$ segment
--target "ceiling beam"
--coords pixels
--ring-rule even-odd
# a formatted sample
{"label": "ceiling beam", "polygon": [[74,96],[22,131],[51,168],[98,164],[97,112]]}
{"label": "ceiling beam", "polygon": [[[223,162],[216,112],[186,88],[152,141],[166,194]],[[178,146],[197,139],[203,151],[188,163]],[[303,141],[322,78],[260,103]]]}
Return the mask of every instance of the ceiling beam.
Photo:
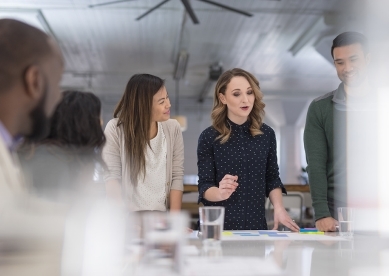
{"label": "ceiling beam", "polygon": [[291,52],[293,56],[295,56],[306,46],[311,43],[313,43],[313,38],[317,37],[326,27],[325,21],[324,20],[324,16],[320,16],[313,25],[312,25],[299,37],[288,51],[290,51]]}

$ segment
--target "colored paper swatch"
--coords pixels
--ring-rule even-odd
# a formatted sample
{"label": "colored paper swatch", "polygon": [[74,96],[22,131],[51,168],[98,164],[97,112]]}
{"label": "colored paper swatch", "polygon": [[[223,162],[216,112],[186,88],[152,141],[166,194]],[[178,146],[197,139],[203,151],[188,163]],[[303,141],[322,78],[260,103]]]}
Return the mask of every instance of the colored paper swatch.
{"label": "colored paper swatch", "polygon": [[275,231],[263,230],[259,230],[259,232],[258,230],[259,234],[269,235],[270,234],[277,234],[278,232],[274,230]]}

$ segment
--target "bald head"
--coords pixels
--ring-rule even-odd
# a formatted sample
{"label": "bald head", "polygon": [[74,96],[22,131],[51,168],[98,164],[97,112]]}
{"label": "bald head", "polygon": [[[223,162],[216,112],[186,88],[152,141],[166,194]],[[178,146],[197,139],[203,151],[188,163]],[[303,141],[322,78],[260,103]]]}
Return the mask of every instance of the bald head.
{"label": "bald head", "polygon": [[25,23],[12,19],[0,19],[0,94],[8,90],[17,82],[23,80],[24,69],[33,64],[38,64],[47,58],[57,56],[59,52],[58,47],[50,37],[42,31]]}
{"label": "bald head", "polygon": [[11,19],[2,19],[0,22],[0,120],[12,136],[18,135],[22,135],[30,138],[31,140],[38,139],[44,136],[49,126],[50,119],[60,99],[60,83],[63,71],[63,61],[61,52],[57,43],[45,33],[34,27],[19,21]]}

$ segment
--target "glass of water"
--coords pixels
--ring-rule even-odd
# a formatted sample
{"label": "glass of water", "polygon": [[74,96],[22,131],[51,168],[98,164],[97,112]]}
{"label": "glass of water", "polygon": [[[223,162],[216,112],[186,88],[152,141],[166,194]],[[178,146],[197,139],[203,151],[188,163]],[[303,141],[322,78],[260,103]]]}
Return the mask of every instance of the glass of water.
{"label": "glass of water", "polygon": [[208,207],[200,207],[199,209],[200,227],[202,240],[204,245],[215,245],[220,244],[224,225],[225,208],[220,206]]}
{"label": "glass of water", "polygon": [[352,208],[348,207],[339,207],[338,209],[338,213],[339,231],[340,235],[346,237],[353,237],[354,229],[354,213]]}
{"label": "glass of water", "polygon": [[145,273],[143,274],[152,275],[151,271],[157,272],[156,276],[163,271],[170,273],[174,272],[178,274],[182,272],[183,266],[183,248],[186,242],[188,222],[188,214],[183,212],[151,212],[143,214],[143,231],[144,245],[143,264],[147,267],[143,267]]}

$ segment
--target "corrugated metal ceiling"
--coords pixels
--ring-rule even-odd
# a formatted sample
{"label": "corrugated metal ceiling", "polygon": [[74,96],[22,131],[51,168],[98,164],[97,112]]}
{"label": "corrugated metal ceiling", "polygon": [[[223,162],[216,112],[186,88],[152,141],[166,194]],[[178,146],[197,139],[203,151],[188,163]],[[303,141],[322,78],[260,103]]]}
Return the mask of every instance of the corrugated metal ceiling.
{"label": "corrugated metal ceiling", "polygon": [[[39,9],[57,38],[63,50],[66,61],[66,71],[62,85],[69,87],[73,86],[93,90],[98,94],[121,94],[128,78],[134,73],[147,72],[158,75],[166,79],[168,89],[173,87],[173,79],[174,61],[179,48],[187,50],[190,55],[186,77],[180,86],[183,94],[189,97],[197,97],[208,77],[208,68],[210,64],[221,60],[225,69],[241,66],[257,75],[264,90],[287,94],[291,91],[307,91],[320,88],[320,84],[326,84],[325,90],[338,82],[332,65],[312,47],[315,38],[295,57],[288,51],[298,38],[308,30],[321,16],[342,14],[337,0],[283,0],[279,1],[255,0],[215,0],[215,1],[253,13],[253,18],[230,12],[199,1],[192,0],[191,4],[200,21],[200,25],[194,25],[188,17],[181,31],[185,11],[180,0],[172,0],[140,21],[134,19],[161,0],[137,0],[105,6],[91,8],[87,6],[110,1],[101,0],[3,0],[0,7],[2,11],[20,9]],[[329,25],[317,35],[328,33],[332,35],[337,31],[336,27]]]}

